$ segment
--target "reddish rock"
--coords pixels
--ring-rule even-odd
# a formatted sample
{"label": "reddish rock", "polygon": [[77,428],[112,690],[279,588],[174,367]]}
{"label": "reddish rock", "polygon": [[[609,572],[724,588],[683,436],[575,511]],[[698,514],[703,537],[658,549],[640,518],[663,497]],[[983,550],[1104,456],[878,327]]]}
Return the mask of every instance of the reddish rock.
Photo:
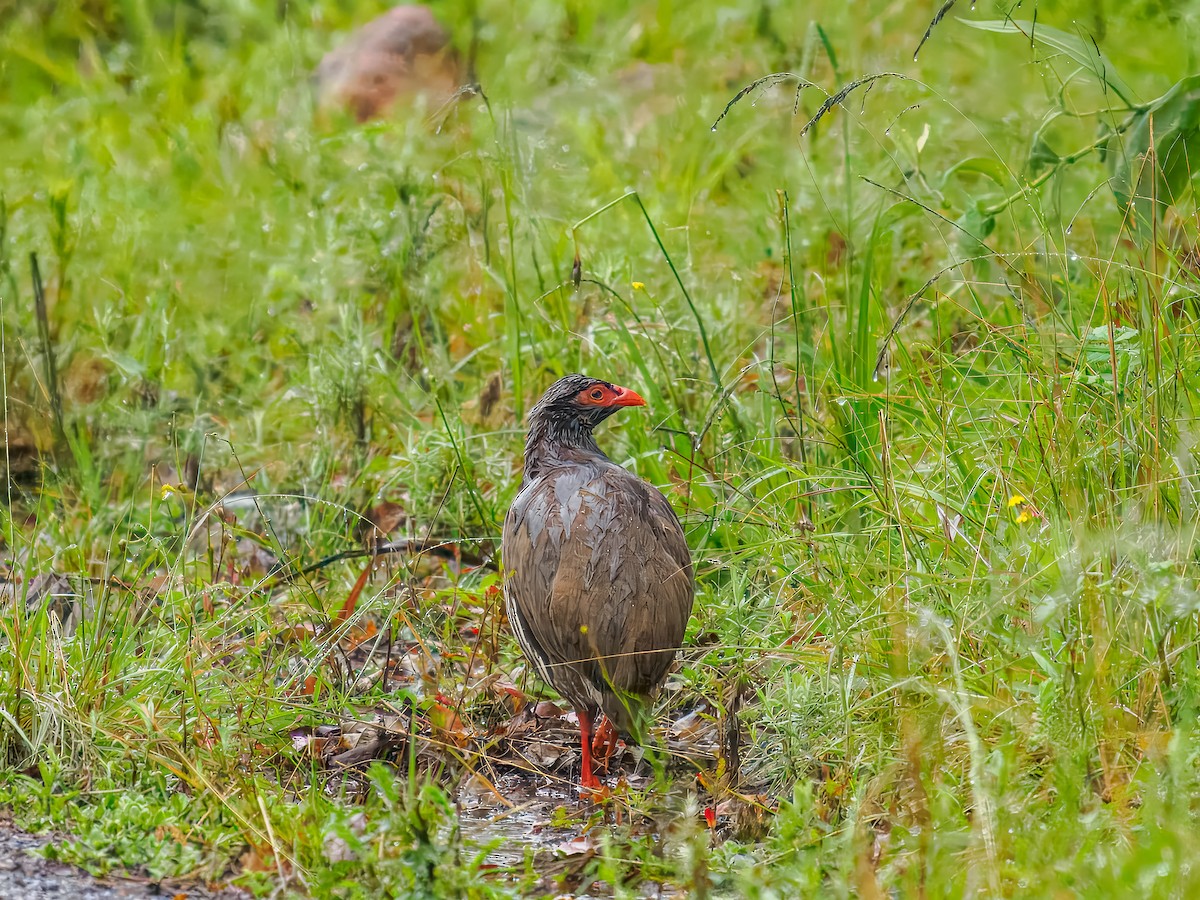
{"label": "reddish rock", "polygon": [[322,107],[341,106],[352,112],[359,122],[385,115],[397,104],[424,94],[430,108],[436,108],[451,98],[461,84],[459,58],[450,42],[450,34],[436,19],[427,7],[420,5],[403,5],[392,9],[361,27],[339,46],[325,55],[316,70],[315,78]]}

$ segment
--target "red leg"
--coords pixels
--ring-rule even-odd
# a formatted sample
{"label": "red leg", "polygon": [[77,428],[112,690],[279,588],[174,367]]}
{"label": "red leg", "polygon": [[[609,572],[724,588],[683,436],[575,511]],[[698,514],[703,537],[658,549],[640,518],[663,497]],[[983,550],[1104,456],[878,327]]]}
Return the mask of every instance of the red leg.
{"label": "red leg", "polygon": [[609,717],[605,716],[600,726],[595,732],[591,749],[593,755],[599,757],[602,763],[603,769],[607,772],[610,760],[615,751],[619,736]]}
{"label": "red leg", "polygon": [[594,775],[592,769],[591,751],[592,737],[592,721],[590,715],[586,710],[576,710],[580,725],[582,753],[581,787],[587,790],[597,790],[601,785]]}

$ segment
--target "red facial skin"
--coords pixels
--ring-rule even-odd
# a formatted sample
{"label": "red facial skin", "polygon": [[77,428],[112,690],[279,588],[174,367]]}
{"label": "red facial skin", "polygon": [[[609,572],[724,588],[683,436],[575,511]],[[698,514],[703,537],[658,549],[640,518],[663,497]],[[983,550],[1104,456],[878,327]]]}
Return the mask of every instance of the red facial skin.
{"label": "red facial skin", "polygon": [[645,406],[645,400],[635,392],[629,389],[613,385],[597,384],[580,392],[577,396],[577,402],[582,405],[604,407],[622,407]]}

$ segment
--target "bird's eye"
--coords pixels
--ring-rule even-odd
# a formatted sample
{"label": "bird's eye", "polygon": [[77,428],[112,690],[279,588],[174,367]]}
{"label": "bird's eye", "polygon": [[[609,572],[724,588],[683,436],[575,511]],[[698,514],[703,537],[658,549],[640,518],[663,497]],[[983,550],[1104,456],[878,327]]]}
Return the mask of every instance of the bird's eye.
{"label": "bird's eye", "polygon": [[597,388],[590,391],[590,397],[594,400],[599,401],[603,399],[604,395],[602,389]]}

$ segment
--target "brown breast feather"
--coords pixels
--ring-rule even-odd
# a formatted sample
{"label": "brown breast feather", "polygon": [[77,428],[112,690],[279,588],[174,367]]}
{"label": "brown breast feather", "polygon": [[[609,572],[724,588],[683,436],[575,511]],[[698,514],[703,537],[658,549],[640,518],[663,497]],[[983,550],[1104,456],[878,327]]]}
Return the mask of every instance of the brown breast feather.
{"label": "brown breast feather", "polygon": [[505,521],[503,540],[507,598],[514,627],[528,655],[545,663],[538,669],[572,704],[589,709],[602,708],[623,731],[628,731],[629,713],[620,695],[636,701],[652,692],[665,677],[685,632],[693,600],[692,569],[684,535],[670,504],[659,491],[612,463],[549,470],[523,489]]}

